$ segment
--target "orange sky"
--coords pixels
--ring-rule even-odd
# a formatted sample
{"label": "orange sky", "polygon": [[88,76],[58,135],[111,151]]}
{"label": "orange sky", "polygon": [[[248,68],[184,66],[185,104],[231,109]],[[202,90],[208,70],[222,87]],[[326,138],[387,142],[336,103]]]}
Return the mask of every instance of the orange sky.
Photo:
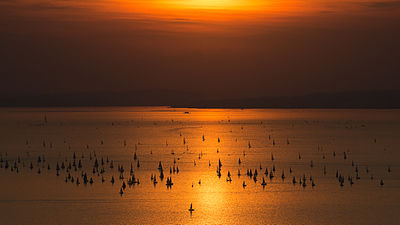
{"label": "orange sky", "polygon": [[2,0],[0,4],[0,40],[3,50],[0,54],[3,63],[0,69],[5,80],[0,86],[4,92],[10,93],[23,91],[41,93],[85,91],[125,91],[147,89],[168,89],[194,92],[210,96],[238,96],[293,95],[321,91],[388,89],[400,88],[398,78],[400,51],[400,2],[396,0],[276,0],[269,1],[253,0],[102,0]]}

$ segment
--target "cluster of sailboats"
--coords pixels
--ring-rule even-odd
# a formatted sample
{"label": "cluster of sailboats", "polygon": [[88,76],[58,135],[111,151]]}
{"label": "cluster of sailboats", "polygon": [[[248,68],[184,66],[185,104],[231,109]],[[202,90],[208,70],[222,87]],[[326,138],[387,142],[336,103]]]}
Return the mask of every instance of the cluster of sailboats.
{"label": "cluster of sailboats", "polygon": [[[57,177],[63,175],[65,183],[74,183],[79,186],[81,184],[88,185],[94,185],[97,176],[102,184],[106,182],[105,173],[109,172],[111,176],[110,183],[113,185],[117,182],[115,177],[119,178],[120,183],[119,194],[123,196],[127,189],[140,184],[140,180],[135,174],[135,166],[138,170],[141,166],[138,155],[135,149],[130,165],[129,174],[126,178],[126,172],[123,164],[117,164],[117,171],[113,170],[115,162],[108,156],[99,157],[95,151],[90,151],[89,156],[82,153],[79,157],[77,153],[73,152],[72,157],[61,160],[57,160],[54,166],[47,159],[44,154],[38,155],[35,161],[28,151],[24,161],[20,154],[15,157],[8,157],[6,152],[5,157],[0,153],[0,167],[15,173],[20,173],[22,168],[27,168],[31,171],[35,171],[39,174],[43,174],[44,171],[51,171],[54,167],[54,172]],[[241,170],[247,169],[245,175],[251,180],[265,188],[267,187],[268,183],[280,176],[282,183],[289,177],[293,185],[299,184],[305,188],[308,184],[312,187],[316,186],[316,182],[311,174],[306,175],[305,173],[296,176],[293,168],[280,168],[280,175],[274,163],[276,158],[272,152],[270,167],[263,168],[262,163],[256,168],[246,168],[242,165],[246,160],[246,154],[243,150],[243,158],[238,157],[237,165],[228,167],[226,178],[226,182],[231,183],[235,179],[229,169],[237,169],[237,178],[241,179],[242,174]],[[169,167],[169,177],[165,175],[165,170],[161,161],[158,162],[158,167],[153,169],[159,172],[151,173],[150,181],[155,186],[166,178],[165,184],[168,190],[174,185],[171,177],[179,175],[180,169],[174,156],[173,164]],[[354,170],[353,174],[347,173],[347,180],[350,185],[361,179],[359,166],[352,161],[351,165]],[[337,168],[335,177],[342,188],[345,184],[346,178]],[[316,165],[315,161],[304,162],[302,155],[298,152],[298,160],[302,162],[302,165],[313,169]],[[222,178],[222,173],[223,163],[219,157],[216,170],[218,178]],[[323,166],[322,172],[323,176],[327,176],[327,165],[321,162],[318,167]],[[202,151],[198,157],[198,163],[195,157],[193,160],[193,166],[196,167],[203,156]],[[365,172],[369,175],[370,181],[375,179],[367,165]],[[346,163],[349,157],[347,153],[343,151],[343,159]],[[249,185],[244,179],[241,183],[244,190]],[[183,136],[183,142],[188,152],[187,141]],[[248,145],[248,149],[255,148],[249,140]],[[380,179],[379,186],[385,185],[383,179]],[[387,173],[391,173],[391,167],[387,166]],[[194,210],[191,203],[189,210],[192,213]],[[204,143],[206,139],[204,134],[201,139]],[[334,151],[332,154],[334,158],[338,155]],[[211,160],[208,160],[208,167],[211,167]],[[326,160],[326,156],[324,153],[321,159]],[[220,143],[221,140],[219,136],[216,142]],[[290,144],[288,138],[286,144]],[[124,146],[126,146],[126,140],[124,140]],[[89,144],[85,147],[89,150]],[[220,151],[217,147],[217,155]],[[197,183],[201,184],[201,178]],[[104,145],[103,140],[100,145]],[[175,151],[170,154],[175,155]],[[275,145],[275,139],[272,144]],[[43,142],[44,147],[46,142]]]}

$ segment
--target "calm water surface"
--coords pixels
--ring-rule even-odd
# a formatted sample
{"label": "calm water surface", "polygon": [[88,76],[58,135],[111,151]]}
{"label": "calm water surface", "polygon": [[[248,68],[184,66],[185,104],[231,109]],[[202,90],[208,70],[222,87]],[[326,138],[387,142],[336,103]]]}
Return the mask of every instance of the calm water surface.
{"label": "calm water surface", "polygon": [[[174,109],[163,107],[112,108],[4,108],[0,110],[0,212],[1,224],[396,224],[400,222],[400,110],[362,110],[212,109]],[[139,180],[139,184],[127,185],[132,175]],[[84,184],[83,173],[94,182]],[[163,167],[164,180],[160,178],[159,162]],[[166,183],[167,178],[172,178],[173,185],[169,188]],[[118,169],[121,165],[124,169],[123,180]],[[120,196],[120,192],[123,181],[127,186]],[[188,210],[192,202],[194,210],[192,215]],[[150,179],[154,175],[158,183]],[[232,174],[229,182],[228,170]],[[116,183],[110,183],[113,176]],[[109,168],[112,160],[114,168]],[[60,168],[57,176],[57,163]],[[255,169],[258,174],[254,180]],[[252,176],[246,174],[251,170]],[[222,165],[219,170],[219,159]]]}

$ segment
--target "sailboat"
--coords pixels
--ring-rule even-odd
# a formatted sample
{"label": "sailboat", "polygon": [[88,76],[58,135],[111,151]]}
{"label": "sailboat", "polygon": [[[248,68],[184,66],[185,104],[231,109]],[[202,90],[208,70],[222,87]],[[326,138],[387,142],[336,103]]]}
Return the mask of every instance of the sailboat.
{"label": "sailboat", "polygon": [[189,207],[188,211],[193,212],[194,210],[192,206],[192,204],[191,202],[190,209]]}
{"label": "sailboat", "polygon": [[263,176],[263,182],[261,184],[264,188],[266,186],[266,182]]}

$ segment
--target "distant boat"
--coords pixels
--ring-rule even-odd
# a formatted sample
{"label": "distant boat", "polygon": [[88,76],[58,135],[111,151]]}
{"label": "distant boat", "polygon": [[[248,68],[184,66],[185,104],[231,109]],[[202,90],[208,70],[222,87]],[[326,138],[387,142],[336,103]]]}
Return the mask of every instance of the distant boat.
{"label": "distant boat", "polygon": [[190,112],[186,111],[185,110],[184,114],[190,114]]}
{"label": "distant boat", "polygon": [[170,176],[168,179],[167,177],[166,185],[167,187],[171,187],[173,184],[172,179]]}
{"label": "distant boat", "polygon": [[261,184],[264,188],[266,186],[266,182],[263,176],[263,182]]}
{"label": "distant boat", "polygon": [[191,212],[195,211],[194,210],[192,206],[192,202],[191,204],[190,207],[188,210]]}

